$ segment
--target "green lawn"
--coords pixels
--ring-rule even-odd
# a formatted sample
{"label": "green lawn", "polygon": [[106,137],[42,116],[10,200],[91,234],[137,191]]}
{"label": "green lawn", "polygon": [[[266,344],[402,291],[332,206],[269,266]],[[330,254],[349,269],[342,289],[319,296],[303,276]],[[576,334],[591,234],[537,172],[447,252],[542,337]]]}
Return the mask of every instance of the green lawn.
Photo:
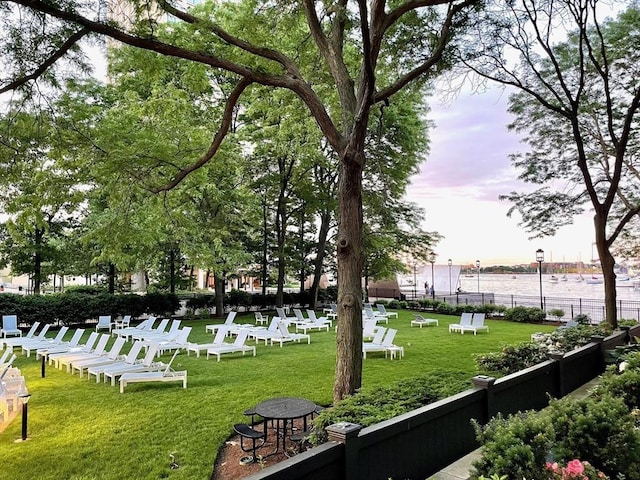
{"label": "green lawn", "polygon": [[[224,355],[220,361],[181,354],[176,358],[174,368],[188,370],[188,387],[185,391],[177,384],[133,384],[121,395],[117,387],[85,380],[49,366],[46,378],[40,378],[40,361],[20,356],[16,362],[26,379],[31,395],[29,406],[29,440],[23,444],[14,442],[20,435],[20,416],[0,435],[0,479],[15,479],[153,479],[157,478],[208,479],[219,448],[230,435],[234,423],[246,421],[242,411],[262,400],[275,396],[301,396],[323,405],[331,403],[335,355],[335,332],[327,332],[311,332],[311,344],[285,344],[284,348],[258,345],[257,356]],[[551,331],[554,327],[489,320],[490,334],[449,334],[447,326],[458,318],[436,315],[440,320],[440,327],[409,327],[412,312],[401,311],[398,320],[391,320],[389,326],[398,329],[395,343],[405,347],[405,359],[391,361],[376,352],[364,361],[363,388],[367,389],[434,370],[468,373],[470,379],[476,372],[473,354],[498,350],[502,345],[529,339],[533,331]],[[214,321],[189,321],[182,324],[194,326],[189,340],[202,343],[211,341],[211,334],[205,333],[205,325]],[[181,467],[175,470],[169,469],[171,452]],[[236,322],[242,323],[254,317],[238,315]]]}

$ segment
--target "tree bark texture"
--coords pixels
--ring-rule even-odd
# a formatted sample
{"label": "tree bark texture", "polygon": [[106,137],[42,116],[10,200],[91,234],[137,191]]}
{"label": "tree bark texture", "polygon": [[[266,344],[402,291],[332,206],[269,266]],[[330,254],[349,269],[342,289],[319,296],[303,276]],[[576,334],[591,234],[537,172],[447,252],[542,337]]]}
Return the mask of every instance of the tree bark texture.
{"label": "tree bark texture", "polygon": [[363,227],[362,196],[362,179],[363,163],[356,153],[346,153],[341,165],[341,172],[339,186],[339,229],[337,245],[338,269],[338,300],[337,357],[333,398],[335,402],[353,393],[362,386],[362,297],[361,278],[364,260],[362,235]]}

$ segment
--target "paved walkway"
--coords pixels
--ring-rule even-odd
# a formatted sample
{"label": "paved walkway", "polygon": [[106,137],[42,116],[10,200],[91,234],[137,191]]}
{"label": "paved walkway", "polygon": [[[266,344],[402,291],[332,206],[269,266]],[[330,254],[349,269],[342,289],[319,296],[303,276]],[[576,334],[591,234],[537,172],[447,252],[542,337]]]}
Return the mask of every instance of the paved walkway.
{"label": "paved walkway", "polygon": [[[472,463],[481,456],[481,447],[472,452],[450,465],[446,467],[436,474],[427,480],[471,480]],[[599,382],[599,377],[596,378],[587,383],[570,393],[569,396],[575,397],[577,399],[582,399],[588,396],[593,387]]]}

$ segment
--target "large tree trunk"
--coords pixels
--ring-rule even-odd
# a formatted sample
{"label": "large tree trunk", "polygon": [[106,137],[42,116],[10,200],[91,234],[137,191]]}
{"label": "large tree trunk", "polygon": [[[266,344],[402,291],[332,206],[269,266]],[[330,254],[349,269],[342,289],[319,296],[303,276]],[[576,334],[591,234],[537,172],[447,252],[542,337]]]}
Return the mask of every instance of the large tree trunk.
{"label": "large tree trunk", "polygon": [[216,309],[215,318],[224,318],[224,302],[225,286],[225,282],[224,275],[219,274],[217,271],[214,271],[214,283],[215,295]]}
{"label": "large tree trunk", "polygon": [[40,229],[36,227],[35,232],[35,243],[34,264],[33,287],[33,294],[38,296],[41,292],[42,259],[41,249],[42,247],[42,241],[44,234],[44,229]]}
{"label": "large tree trunk", "polygon": [[361,387],[362,379],[362,296],[361,279],[364,261],[362,236],[363,226],[362,197],[362,174],[364,162],[363,155],[347,151],[341,165],[341,172],[339,186],[339,226],[337,246],[338,268],[338,305],[337,358],[333,396],[335,402],[354,393]]}
{"label": "large tree trunk", "polygon": [[110,294],[114,294],[115,292],[115,276],[116,274],[115,269],[115,265],[111,262],[109,262],[108,281],[108,290]]}
{"label": "large tree trunk", "polygon": [[170,248],[170,293],[173,294],[175,293],[175,285],[176,281],[175,274],[175,252],[174,247]]}
{"label": "large tree trunk", "polygon": [[596,244],[603,274],[605,294],[605,310],[606,322],[610,324],[613,328],[617,328],[617,307],[616,276],[614,270],[615,260],[610,251],[606,236],[606,216],[595,214],[594,221]]}
{"label": "large tree trunk", "polygon": [[266,308],[267,304],[266,296],[267,292],[268,276],[268,238],[269,233],[268,230],[268,208],[266,202],[263,197],[262,203],[263,225],[263,230],[261,268],[261,289],[263,300],[263,308]]}

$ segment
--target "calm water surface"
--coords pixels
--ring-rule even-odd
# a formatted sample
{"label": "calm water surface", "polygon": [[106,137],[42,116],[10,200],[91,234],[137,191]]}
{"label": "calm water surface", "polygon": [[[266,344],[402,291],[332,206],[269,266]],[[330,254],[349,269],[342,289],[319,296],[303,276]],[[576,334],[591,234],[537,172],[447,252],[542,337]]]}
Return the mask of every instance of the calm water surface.
{"label": "calm water surface", "polygon": [[[538,274],[520,274],[513,276],[509,274],[480,274],[479,279],[480,292],[503,294],[540,296],[540,282]],[[551,282],[550,275],[542,274],[542,292],[544,297],[584,298],[604,299],[604,284],[588,284],[584,281],[578,281],[578,275],[567,274],[567,281]],[[640,291],[632,287],[632,280],[621,282],[617,289],[617,299],[622,300],[640,300]],[[463,291],[473,293],[478,291],[478,278],[476,274],[472,277],[460,275],[460,286]],[[586,279],[588,275],[583,275]]]}

